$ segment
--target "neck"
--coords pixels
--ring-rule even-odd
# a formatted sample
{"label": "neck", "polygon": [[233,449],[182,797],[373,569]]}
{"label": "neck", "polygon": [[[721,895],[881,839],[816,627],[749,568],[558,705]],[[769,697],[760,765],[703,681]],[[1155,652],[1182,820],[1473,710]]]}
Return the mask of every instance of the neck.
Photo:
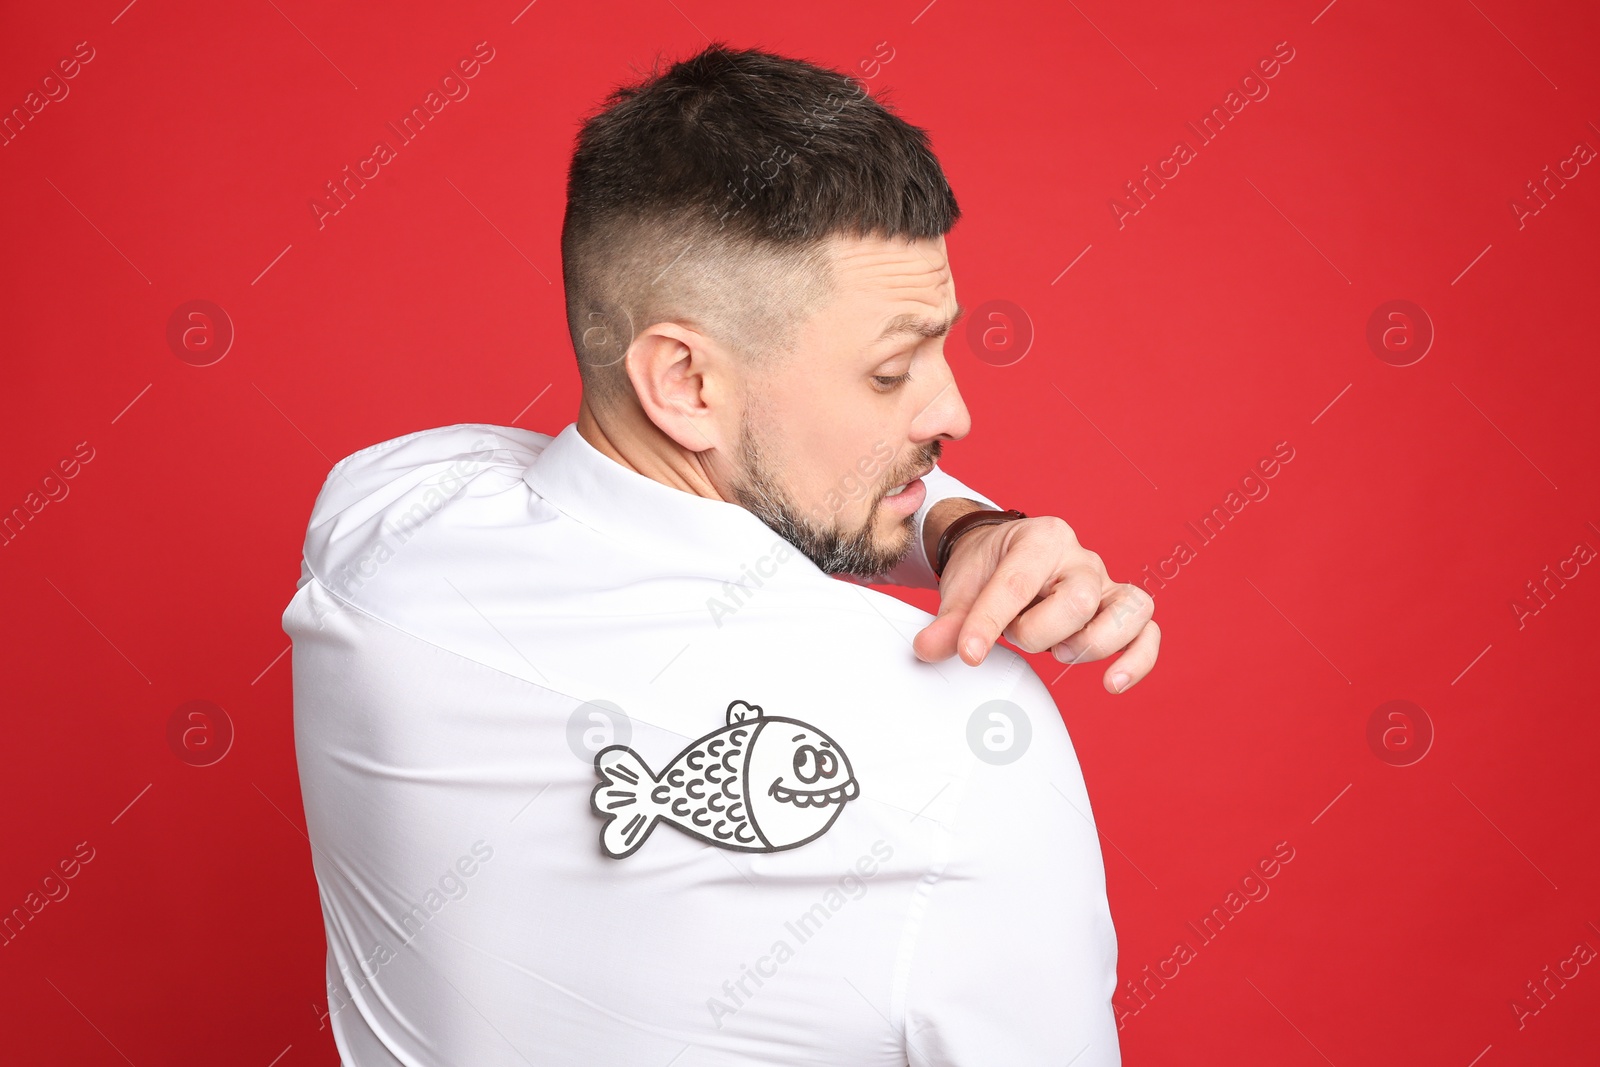
{"label": "neck", "polygon": [[581,398],[577,421],[578,433],[594,448],[629,470],[676,489],[709,499],[725,500],[710,477],[706,459],[709,453],[688,451],[664,433],[647,418],[640,407],[630,400],[597,412],[585,392]]}

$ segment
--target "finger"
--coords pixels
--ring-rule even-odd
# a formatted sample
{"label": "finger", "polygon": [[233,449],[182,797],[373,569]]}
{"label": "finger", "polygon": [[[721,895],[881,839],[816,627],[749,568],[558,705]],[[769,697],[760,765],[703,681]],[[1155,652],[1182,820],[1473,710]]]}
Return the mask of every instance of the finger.
{"label": "finger", "polygon": [[913,650],[920,659],[929,662],[937,662],[947,659],[955,653],[956,643],[964,613],[942,614],[914,636],[912,643]]}
{"label": "finger", "polygon": [[[1054,572],[1054,561],[1049,553],[1025,551],[1020,545],[1004,556],[965,614],[957,641],[958,652],[963,660],[972,665],[980,663],[1004,631],[1039,595]],[[1093,614],[1098,595],[1087,597],[1079,627]]]}
{"label": "finger", "polygon": [[915,636],[912,643],[915,652],[923,661],[935,662],[944,660],[955,654],[961,625],[984,584],[981,568],[959,566],[955,558],[944,572],[940,587],[941,597],[937,618]]}
{"label": "finger", "polygon": [[1036,603],[1029,606],[1005,627],[1004,634],[1014,645],[1030,653],[1051,649],[1080,635],[1088,626],[1092,626],[1097,612],[1104,612],[1109,596],[1104,590],[1114,587],[1088,568],[1079,566],[1065,573]]}
{"label": "finger", "polygon": [[1142,631],[1127,647],[1119,658],[1108,670],[1104,680],[1107,689],[1114,693],[1124,693],[1152,671],[1157,657],[1160,641],[1159,626],[1153,620],[1146,623]]}
{"label": "finger", "polygon": [[1052,650],[1058,661],[1076,663],[1100,659],[1115,653],[1133,641],[1153,615],[1154,599],[1139,586],[1131,584],[1113,584],[1103,594],[1097,614],[1079,631],[1058,637],[1059,644]]}

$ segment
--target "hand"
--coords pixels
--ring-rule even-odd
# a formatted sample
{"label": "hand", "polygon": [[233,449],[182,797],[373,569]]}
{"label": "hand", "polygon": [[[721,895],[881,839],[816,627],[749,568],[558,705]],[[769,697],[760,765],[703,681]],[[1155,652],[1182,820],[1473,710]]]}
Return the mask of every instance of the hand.
{"label": "hand", "polygon": [[1102,679],[1109,692],[1121,693],[1150,673],[1157,657],[1161,632],[1152,618],[1155,602],[1140,586],[1112,582],[1099,555],[1082,547],[1070,525],[1055,516],[1038,516],[968,530],[956,540],[940,582],[941,602],[937,618],[914,637],[913,648],[919,657],[929,662],[945,659],[960,649],[961,660],[976,666],[1002,634],[1026,653],[1050,649],[1058,661],[1072,663],[1101,659],[1121,651]]}

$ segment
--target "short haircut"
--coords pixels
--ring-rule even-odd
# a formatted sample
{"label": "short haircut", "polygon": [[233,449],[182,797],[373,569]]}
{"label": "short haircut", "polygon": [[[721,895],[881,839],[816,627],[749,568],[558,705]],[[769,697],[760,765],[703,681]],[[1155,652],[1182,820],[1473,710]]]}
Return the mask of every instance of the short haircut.
{"label": "short haircut", "polygon": [[847,74],[755,49],[733,50],[717,41],[690,58],[612,92],[598,111],[582,122],[569,170],[561,246],[568,324],[586,394],[594,405],[605,406],[632,393],[621,361],[637,332],[663,320],[685,323],[730,347],[753,366],[767,366],[793,349],[798,328],[833,290],[827,243],[836,236],[929,239],[947,234],[961,215],[925,130],[907,123]]}

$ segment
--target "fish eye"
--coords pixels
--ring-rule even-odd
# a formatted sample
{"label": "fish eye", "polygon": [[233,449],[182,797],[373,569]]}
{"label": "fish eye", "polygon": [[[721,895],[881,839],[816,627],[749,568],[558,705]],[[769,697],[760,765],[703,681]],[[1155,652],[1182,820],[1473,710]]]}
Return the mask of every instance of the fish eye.
{"label": "fish eye", "polygon": [[834,753],[824,750],[818,755],[819,771],[819,776],[823,778],[832,778],[838,771],[838,760]]}
{"label": "fish eye", "polygon": [[793,759],[793,770],[798,779],[805,784],[812,784],[822,776],[819,764],[818,752],[816,748],[810,745],[804,745],[797,750]]}

